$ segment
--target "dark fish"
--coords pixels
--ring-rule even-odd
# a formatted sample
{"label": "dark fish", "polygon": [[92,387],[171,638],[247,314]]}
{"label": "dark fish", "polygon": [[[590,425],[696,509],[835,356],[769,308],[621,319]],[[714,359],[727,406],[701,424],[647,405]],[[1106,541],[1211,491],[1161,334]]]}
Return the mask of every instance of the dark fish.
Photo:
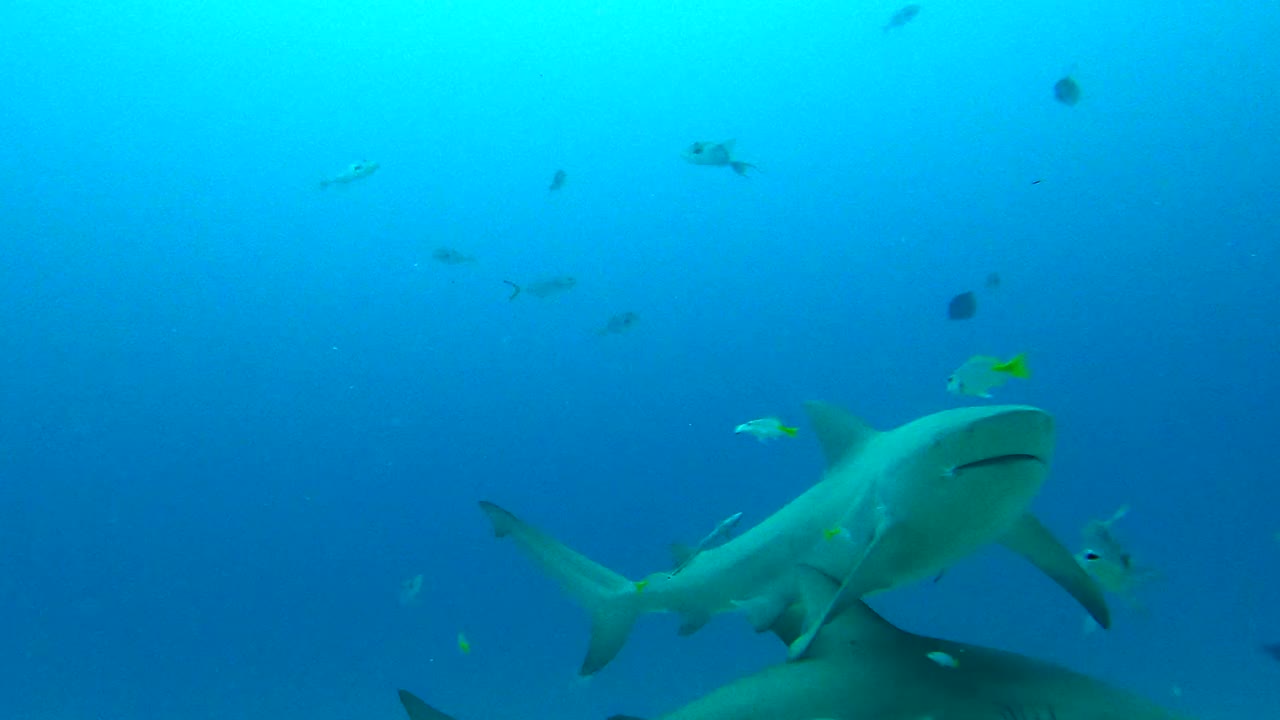
{"label": "dark fish", "polygon": [[561,169],[555,172],[548,189],[551,191],[556,191],[562,189],[567,179],[567,173]]}
{"label": "dark fish", "polygon": [[986,289],[991,290],[997,289],[1001,285],[1002,279],[998,272],[990,272],[985,281],[985,285]]}
{"label": "dark fish", "polygon": [[1263,645],[1262,650],[1276,660],[1280,661],[1280,643],[1273,643],[1271,644]]}
{"label": "dark fish", "polygon": [[921,10],[921,6],[917,4],[908,4],[897,11],[891,16],[888,22],[883,29],[886,32],[892,29],[902,27],[916,17]]}
{"label": "dark fish", "polygon": [[459,265],[473,262],[474,258],[466,255],[455,249],[446,247],[441,247],[433,251],[432,258],[436,261],[448,265]]}
{"label": "dark fish", "polygon": [[638,323],[639,317],[637,313],[631,312],[625,312],[613,316],[608,321],[604,327],[597,331],[597,335],[616,334],[628,331]]}
{"label": "dark fish", "polygon": [[1071,76],[1066,76],[1057,81],[1053,88],[1055,99],[1064,104],[1070,106],[1076,105],[1081,100],[1081,89],[1078,83]]}
{"label": "dark fish", "polygon": [[975,293],[971,291],[960,294],[952,298],[948,307],[948,317],[952,320],[962,320],[972,318],[976,314],[977,308],[977,302]]}

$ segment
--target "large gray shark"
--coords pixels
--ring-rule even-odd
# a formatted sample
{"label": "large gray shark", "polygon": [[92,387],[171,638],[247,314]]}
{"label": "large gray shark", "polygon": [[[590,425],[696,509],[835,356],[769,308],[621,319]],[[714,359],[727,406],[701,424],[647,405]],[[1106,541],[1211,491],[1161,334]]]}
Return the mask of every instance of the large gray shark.
{"label": "large gray shark", "polygon": [[698,554],[677,574],[659,571],[636,583],[582,555],[492,503],[481,503],[498,537],[509,537],[592,615],[592,637],[580,673],[588,676],[605,666],[622,647],[638,614],[671,611],[682,615],[681,635],[693,633],[718,612],[743,609],[758,632],[769,628],[800,596],[799,576],[807,567],[840,579],[839,590],[821,603],[809,600],[803,630],[790,646],[790,657],[802,657],[826,619],[868,594],[934,575],[987,543],[999,541],[1025,556],[1073,595],[1104,628],[1110,621],[1102,591],[1062,545],[1025,510],[1045,479],[1054,442],[1052,418],[1040,409],[1022,406],[961,408],[933,414],[886,432],[878,432],[839,408],[811,402],[806,407],[829,464],[819,483],[759,524],[729,542]]}
{"label": "large gray shark", "polygon": [[[829,622],[802,660],[774,665],[722,687],[664,716],[662,720],[1190,720],[1133,694],[1078,673],[1019,654],[912,634],[893,626],[860,601],[855,601]],[[801,632],[805,613],[797,606],[785,612],[772,629],[785,643],[792,644]],[[400,691],[411,720],[453,720],[409,693]],[[806,583],[826,584],[825,592],[835,592],[835,581],[820,576]],[[609,720],[635,720],[624,715]]]}

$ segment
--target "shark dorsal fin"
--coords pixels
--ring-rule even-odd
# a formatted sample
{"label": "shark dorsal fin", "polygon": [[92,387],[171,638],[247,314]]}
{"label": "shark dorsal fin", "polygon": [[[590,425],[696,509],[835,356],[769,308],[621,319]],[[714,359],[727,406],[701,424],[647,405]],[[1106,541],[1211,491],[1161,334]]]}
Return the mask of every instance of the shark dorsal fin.
{"label": "shark dorsal fin", "polygon": [[697,549],[686,544],[677,542],[670,545],[670,550],[673,566],[677,568],[681,568],[687,564],[697,552]]}
{"label": "shark dorsal fin", "polygon": [[[887,621],[860,599],[842,608],[827,620],[810,644],[803,656],[809,658],[820,657],[846,651],[851,644],[876,647],[890,646],[900,641],[906,633]],[[801,565],[797,569],[802,599],[788,611],[775,628],[775,633],[790,646],[802,633],[806,606],[826,606],[840,589],[841,582],[813,566]],[[792,617],[792,610],[798,612]]]}
{"label": "shark dorsal fin", "polygon": [[805,408],[823,451],[828,467],[833,467],[846,459],[857,455],[879,432],[863,421],[841,408],[830,404],[816,401],[805,402]]}
{"label": "shark dorsal fin", "polygon": [[410,720],[454,720],[452,717],[436,709],[408,691],[401,689],[398,692],[400,700],[406,711]]}
{"label": "shark dorsal fin", "polygon": [[[899,641],[908,634],[888,622],[862,601],[858,600],[831,617],[812,642],[804,657],[811,658],[842,652],[852,643],[877,645],[890,644]],[[802,598],[788,607],[768,629],[787,645],[792,645],[805,631],[806,605],[825,605],[839,589],[840,583],[825,572],[808,565],[801,565],[797,569]]]}

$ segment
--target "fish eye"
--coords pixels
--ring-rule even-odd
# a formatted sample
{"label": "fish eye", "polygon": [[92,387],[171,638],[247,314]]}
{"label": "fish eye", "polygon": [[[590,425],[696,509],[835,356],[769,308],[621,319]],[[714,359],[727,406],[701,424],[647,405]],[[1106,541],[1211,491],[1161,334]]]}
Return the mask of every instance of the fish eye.
{"label": "fish eye", "polygon": [[1084,556],[1086,560],[1091,561],[1096,561],[1101,559],[1101,555],[1096,552],[1092,551],[1087,551]]}

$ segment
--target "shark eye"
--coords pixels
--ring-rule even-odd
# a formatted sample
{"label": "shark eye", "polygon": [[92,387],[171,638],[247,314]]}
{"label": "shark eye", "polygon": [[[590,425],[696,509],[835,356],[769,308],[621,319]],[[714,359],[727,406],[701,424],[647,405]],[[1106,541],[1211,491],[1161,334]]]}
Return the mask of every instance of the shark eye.
{"label": "shark eye", "polygon": [[1085,552],[1084,558],[1089,561],[1096,561],[1102,558],[1097,552],[1091,551]]}

